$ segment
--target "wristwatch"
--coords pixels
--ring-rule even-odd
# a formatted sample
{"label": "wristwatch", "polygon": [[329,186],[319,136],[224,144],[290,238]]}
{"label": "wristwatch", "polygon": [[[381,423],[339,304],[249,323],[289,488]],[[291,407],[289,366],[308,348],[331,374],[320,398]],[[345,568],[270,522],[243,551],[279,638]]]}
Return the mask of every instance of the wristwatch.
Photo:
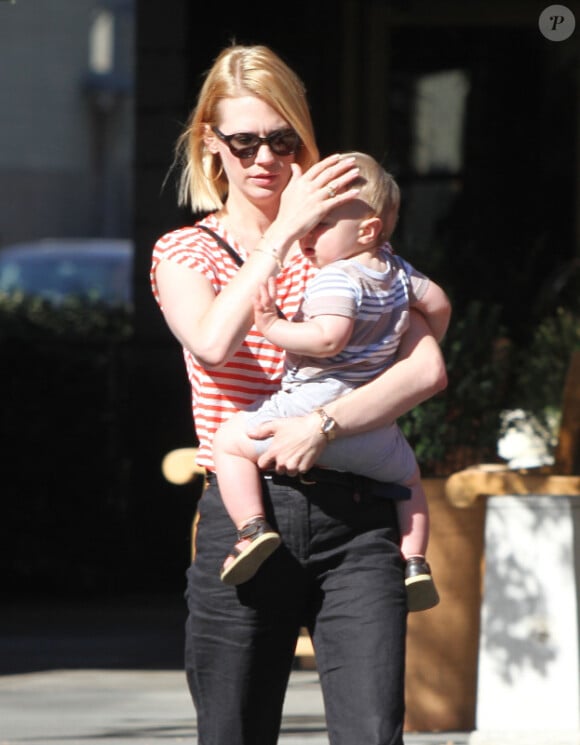
{"label": "wristwatch", "polygon": [[336,421],[325,412],[323,408],[317,408],[316,411],[319,415],[321,419],[320,433],[324,435],[328,441],[332,441],[336,436]]}

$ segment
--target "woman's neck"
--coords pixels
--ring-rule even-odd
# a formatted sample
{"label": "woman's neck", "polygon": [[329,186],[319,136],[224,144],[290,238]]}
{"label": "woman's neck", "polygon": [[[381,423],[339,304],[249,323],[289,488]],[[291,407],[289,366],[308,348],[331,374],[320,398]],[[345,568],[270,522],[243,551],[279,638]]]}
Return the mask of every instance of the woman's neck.
{"label": "woman's neck", "polygon": [[237,241],[246,251],[251,252],[270,225],[273,220],[264,212],[252,205],[246,203],[242,210],[234,203],[230,204],[229,199],[224,206],[216,215],[227,231],[232,234]]}

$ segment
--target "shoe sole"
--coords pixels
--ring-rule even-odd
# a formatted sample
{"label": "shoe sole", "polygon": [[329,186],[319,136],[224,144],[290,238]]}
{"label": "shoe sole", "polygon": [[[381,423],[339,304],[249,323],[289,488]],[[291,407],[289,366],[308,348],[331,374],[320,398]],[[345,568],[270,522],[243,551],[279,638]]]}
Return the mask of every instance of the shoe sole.
{"label": "shoe sole", "polygon": [[407,603],[409,612],[416,612],[429,609],[437,605],[440,599],[431,576],[427,574],[411,577],[405,580],[407,592]]}
{"label": "shoe sole", "polygon": [[280,536],[275,533],[267,533],[255,539],[238,557],[237,557],[221,572],[220,577],[221,581],[228,585],[235,586],[246,582],[253,577],[263,563],[279,546],[281,542]]}

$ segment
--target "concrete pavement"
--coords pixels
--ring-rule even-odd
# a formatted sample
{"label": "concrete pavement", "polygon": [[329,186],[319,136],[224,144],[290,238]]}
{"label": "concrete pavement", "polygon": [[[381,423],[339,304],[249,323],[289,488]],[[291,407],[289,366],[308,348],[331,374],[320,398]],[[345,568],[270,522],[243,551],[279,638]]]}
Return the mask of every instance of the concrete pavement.
{"label": "concrete pavement", "polygon": [[[0,677],[0,745],[164,745],[170,743],[196,744],[195,718],[182,673],[175,671],[151,670],[56,670]],[[280,745],[328,745],[321,697],[316,672],[294,671],[289,685],[280,740]],[[467,745],[468,733],[407,734],[406,745]]]}
{"label": "concrete pavement", "polygon": [[[10,604],[0,612],[0,745],[162,745],[166,743],[196,744],[195,717],[181,666],[182,627],[185,616],[181,597],[131,599],[125,602]],[[292,674],[288,691],[280,740],[281,745],[328,745],[321,694],[316,671],[295,669]],[[406,745],[467,745],[470,733],[423,733],[406,735]]]}

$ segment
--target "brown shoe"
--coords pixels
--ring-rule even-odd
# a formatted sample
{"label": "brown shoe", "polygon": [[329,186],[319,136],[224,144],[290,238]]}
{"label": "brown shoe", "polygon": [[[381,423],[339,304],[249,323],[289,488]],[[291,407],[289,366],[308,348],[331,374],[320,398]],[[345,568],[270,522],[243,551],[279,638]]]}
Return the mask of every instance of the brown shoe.
{"label": "brown shoe", "polygon": [[[233,560],[227,566],[223,566],[220,575],[221,581],[229,585],[239,585],[251,579],[263,563],[280,545],[281,539],[278,533],[273,530],[266,520],[260,517],[256,517],[246,523],[238,532],[238,542],[234,545],[226,559],[232,556]],[[244,548],[240,548],[237,544],[243,541],[251,541]]]}
{"label": "brown shoe", "polygon": [[423,556],[414,556],[407,559],[405,574],[405,583],[407,592],[408,612],[415,612],[429,609],[435,606],[439,603],[439,596],[434,583],[429,565]]}

